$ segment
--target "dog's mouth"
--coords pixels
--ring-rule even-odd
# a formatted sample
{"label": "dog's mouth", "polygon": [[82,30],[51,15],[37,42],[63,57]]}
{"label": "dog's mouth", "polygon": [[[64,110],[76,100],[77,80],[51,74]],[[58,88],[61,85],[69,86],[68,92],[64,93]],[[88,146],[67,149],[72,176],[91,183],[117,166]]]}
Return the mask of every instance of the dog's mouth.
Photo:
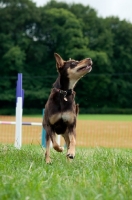
{"label": "dog's mouth", "polygon": [[77,72],[86,71],[90,72],[92,69],[92,64],[87,65],[83,66],[78,69],[77,68]]}

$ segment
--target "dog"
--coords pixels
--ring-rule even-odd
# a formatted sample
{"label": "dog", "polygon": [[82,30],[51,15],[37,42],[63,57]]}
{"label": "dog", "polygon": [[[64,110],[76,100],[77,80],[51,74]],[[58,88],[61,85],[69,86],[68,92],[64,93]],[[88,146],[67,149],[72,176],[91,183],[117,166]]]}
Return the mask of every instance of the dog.
{"label": "dog", "polygon": [[56,64],[57,70],[59,75],[54,84],[47,102],[45,106],[45,113],[42,124],[43,124],[43,127],[46,131],[46,150],[45,157],[46,163],[50,163],[51,162],[50,155],[50,143],[52,140],[53,146],[53,147],[56,151],[61,152],[65,149],[64,148],[58,145],[56,141],[56,134],[61,134],[64,138],[67,148],[67,155],[66,155],[68,159],[73,159],[75,156],[76,134],[76,121],[77,115],[79,112],[79,105],[75,103],[75,93],[74,88],[79,79],[81,79],[81,78],[92,70],[92,62],[91,58],[87,58],[80,61],[70,59],[67,61],[63,60],[63,59],[59,54],[55,53],[54,53]]}

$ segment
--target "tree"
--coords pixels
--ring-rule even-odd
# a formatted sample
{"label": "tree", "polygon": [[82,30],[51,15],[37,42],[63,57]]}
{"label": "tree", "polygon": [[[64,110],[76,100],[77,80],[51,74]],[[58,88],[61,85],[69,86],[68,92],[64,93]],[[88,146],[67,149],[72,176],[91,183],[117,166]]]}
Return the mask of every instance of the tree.
{"label": "tree", "polygon": [[[15,90],[17,73],[20,72],[25,72],[24,69],[25,65],[27,67],[26,61],[27,59],[27,51],[33,40],[34,34],[34,28],[35,24],[38,19],[38,15],[37,14],[38,10],[33,2],[32,2],[28,0],[1,0],[0,7],[0,17],[1,21],[0,26],[0,61],[1,59],[0,66],[0,73],[1,77],[0,86],[0,97],[1,105],[2,105],[6,108],[13,105],[15,106]],[[12,76],[12,78],[6,78],[9,77]]]}
{"label": "tree", "polygon": [[25,97],[24,106],[28,111],[43,108],[45,103],[47,100],[51,87],[57,76],[57,71],[55,65],[54,52],[59,53],[66,61],[70,58],[80,60],[89,57],[93,59],[93,68],[92,72],[79,81],[76,87],[77,94],[76,99],[79,104],[80,102],[81,111],[86,112],[90,110],[104,110],[108,108],[118,108],[122,109],[131,108],[132,91],[132,72],[131,68],[132,62],[132,58],[131,54],[132,50],[132,24],[126,21],[122,21],[115,17],[109,17],[105,19],[98,17],[96,10],[95,10],[89,6],[85,6],[81,4],[69,4],[52,0],[42,7],[37,7],[31,0],[1,0],[0,7],[0,17],[1,21],[0,26],[0,104],[9,110],[13,104],[15,108],[15,92],[17,73],[22,71],[23,75],[23,87],[25,90]]}

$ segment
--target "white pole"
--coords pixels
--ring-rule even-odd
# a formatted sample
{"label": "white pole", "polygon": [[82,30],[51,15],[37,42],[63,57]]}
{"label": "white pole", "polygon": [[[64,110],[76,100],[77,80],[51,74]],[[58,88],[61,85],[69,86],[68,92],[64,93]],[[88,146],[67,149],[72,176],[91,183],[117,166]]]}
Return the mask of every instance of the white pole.
{"label": "white pole", "polygon": [[19,72],[18,77],[16,92],[16,125],[15,140],[15,147],[19,149],[21,148],[22,144],[22,103],[23,103],[22,99],[23,101],[22,97],[23,93],[22,95],[22,74],[20,73]]}
{"label": "white pole", "polygon": [[18,120],[18,99],[17,97],[16,108],[16,121],[15,125],[16,123],[15,130],[15,145],[14,145],[17,149],[18,147],[18,126],[17,128]]}
{"label": "white pole", "polygon": [[16,148],[20,149],[22,145],[22,97],[18,97],[17,99],[18,103],[17,101],[16,114],[16,131],[15,146]]}

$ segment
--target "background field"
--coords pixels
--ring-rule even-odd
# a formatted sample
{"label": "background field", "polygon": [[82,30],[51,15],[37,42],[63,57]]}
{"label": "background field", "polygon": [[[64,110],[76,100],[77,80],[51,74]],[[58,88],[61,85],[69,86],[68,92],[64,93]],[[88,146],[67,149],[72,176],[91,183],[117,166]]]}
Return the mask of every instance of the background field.
{"label": "background field", "polygon": [[76,158],[71,162],[67,162],[65,154],[66,152],[62,153],[58,153],[54,151],[51,152],[51,157],[53,162],[50,166],[45,164],[44,155],[44,150],[40,146],[36,147],[32,145],[24,146],[21,150],[17,150],[13,147],[8,145],[0,145],[0,199],[3,200],[131,200],[132,198],[132,154],[132,150],[118,149],[96,148],[90,148],[84,149],[77,148],[76,154]]}
{"label": "background field", "polygon": [[101,114],[103,115],[99,114],[80,114],[78,117],[78,119],[85,120],[101,120],[105,121],[103,120],[108,121],[131,121],[132,123],[132,115],[127,115],[123,114],[125,115],[121,114],[123,115],[115,114]]}
{"label": "background field", "polygon": [[[37,200],[35,199],[44,200],[105,200],[103,199],[112,200],[132,200],[132,190],[131,186],[132,180],[132,125],[132,116],[130,115],[86,115],[81,115],[78,117],[77,130],[77,139],[76,158],[71,162],[66,161],[66,148],[63,153],[58,153],[51,149],[51,154],[52,164],[46,166],[44,157],[45,149],[41,147],[41,127],[35,126],[23,126],[23,145],[20,151],[13,147],[14,139],[15,127],[10,125],[0,125],[0,144],[0,157],[0,199],[5,200]],[[23,117],[23,121],[38,122],[42,122],[42,116],[27,116]],[[15,117],[4,116],[0,116],[0,120],[13,121]],[[63,139],[60,143],[64,144]]]}
{"label": "background field", "polygon": [[[77,125],[77,146],[86,147],[100,147],[98,146],[107,147],[117,147],[132,148],[132,115],[80,115],[78,116]],[[42,127],[40,126],[23,126],[22,130],[23,134],[23,144],[37,144],[37,145],[41,144],[41,133]],[[15,126],[11,125],[0,125],[0,143],[6,143],[10,144],[10,143],[14,144],[15,130]],[[26,116],[24,117],[23,118],[23,122],[42,122],[42,116]],[[15,120],[15,118],[10,116],[0,116],[0,120],[13,121]],[[61,141],[62,146],[64,144],[63,137]]]}

